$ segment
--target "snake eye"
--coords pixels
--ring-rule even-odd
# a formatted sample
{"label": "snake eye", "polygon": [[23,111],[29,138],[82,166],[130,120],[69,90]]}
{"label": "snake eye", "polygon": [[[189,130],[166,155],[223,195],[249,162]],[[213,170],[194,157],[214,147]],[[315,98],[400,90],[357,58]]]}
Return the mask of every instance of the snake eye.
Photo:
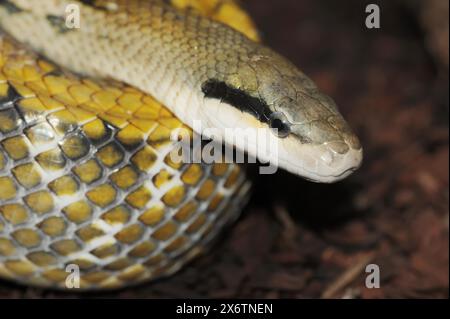
{"label": "snake eye", "polygon": [[291,130],[291,126],[289,122],[284,115],[284,114],[277,112],[278,113],[273,113],[270,117],[269,121],[269,125],[272,130],[278,137],[283,138],[287,137],[290,134]]}

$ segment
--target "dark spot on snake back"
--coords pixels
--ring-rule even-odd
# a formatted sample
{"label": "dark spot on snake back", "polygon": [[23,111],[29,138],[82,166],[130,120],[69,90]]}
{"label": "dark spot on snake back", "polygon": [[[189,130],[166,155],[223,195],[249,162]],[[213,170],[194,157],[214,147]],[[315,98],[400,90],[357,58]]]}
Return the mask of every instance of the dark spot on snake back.
{"label": "dark spot on snake back", "polygon": [[108,11],[108,8],[106,6],[98,5],[96,0],[79,0],[79,2],[80,2],[87,6],[94,8],[98,10],[101,10]]}
{"label": "dark spot on snake back", "polygon": [[59,16],[51,15],[47,15],[46,18],[53,27],[60,33],[65,33],[70,31],[73,29],[68,28],[66,25],[66,21],[63,17]]}
{"label": "dark spot on snake back", "polygon": [[2,6],[9,12],[7,13],[13,14],[18,13],[23,11],[23,10],[14,4],[7,0],[0,0],[0,6]]}

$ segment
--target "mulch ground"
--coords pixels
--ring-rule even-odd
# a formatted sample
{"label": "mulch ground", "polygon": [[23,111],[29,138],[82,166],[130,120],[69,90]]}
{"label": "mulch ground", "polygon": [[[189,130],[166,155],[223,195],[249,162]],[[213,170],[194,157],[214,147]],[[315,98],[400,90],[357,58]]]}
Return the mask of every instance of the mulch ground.
{"label": "mulch ground", "polygon": [[[413,7],[403,1],[377,1],[381,8],[381,30],[365,29],[365,3],[357,0],[346,1],[282,0],[274,1],[246,0],[247,6],[260,27],[266,42],[295,62],[326,92],[335,98],[342,112],[359,135],[365,148],[364,166],[347,180],[333,185],[312,184],[282,172],[272,176],[255,176],[253,198],[239,221],[219,240],[210,253],[194,262],[178,274],[168,279],[124,290],[100,294],[74,295],[22,287],[0,282],[0,297],[62,297],[167,298],[175,297],[286,298],[449,298],[449,191],[448,12],[447,2],[447,34],[444,40],[432,32],[443,28],[430,26],[422,14],[428,2],[416,1]],[[378,264],[381,274],[381,288],[365,289],[365,267],[369,264]],[[437,37],[447,45],[432,45]],[[447,50],[446,54],[437,52],[440,47]]]}

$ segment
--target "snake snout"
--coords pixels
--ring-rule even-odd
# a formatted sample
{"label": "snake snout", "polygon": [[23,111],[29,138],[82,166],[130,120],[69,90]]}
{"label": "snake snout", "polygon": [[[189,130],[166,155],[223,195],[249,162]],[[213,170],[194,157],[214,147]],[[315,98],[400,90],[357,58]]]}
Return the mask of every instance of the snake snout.
{"label": "snake snout", "polygon": [[325,143],[320,147],[321,149],[319,159],[317,162],[317,174],[324,177],[324,182],[335,182],[345,178],[358,169],[361,165],[363,157],[363,151],[361,147],[355,148],[355,142],[354,139],[351,143],[342,141]]}

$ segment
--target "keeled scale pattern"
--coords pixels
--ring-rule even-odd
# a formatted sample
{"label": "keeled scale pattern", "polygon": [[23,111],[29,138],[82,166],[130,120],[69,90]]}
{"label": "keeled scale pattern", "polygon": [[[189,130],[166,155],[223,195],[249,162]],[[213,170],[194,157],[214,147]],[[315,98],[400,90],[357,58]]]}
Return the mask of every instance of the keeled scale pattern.
{"label": "keeled scale pattern", "polygon": [[[170,112],[150,97],[135,89],[116,83],[103,83],[73,76],[42,60],[0,34],[0,276],[27,284],[63,288],[67,277],[66,266],[75,263],[81,270],[81,287],[85,289],[113,288],[170,275],[202,251],[205,247],[220,231],[222,227],[236,218],[245,200],[249,185],[239,166],[224,164],[178,164],[171,161],[169,156],[175,145],[170,140],[171,130],[184,126]],[[192,1],[201,7],[202,1]]]}

